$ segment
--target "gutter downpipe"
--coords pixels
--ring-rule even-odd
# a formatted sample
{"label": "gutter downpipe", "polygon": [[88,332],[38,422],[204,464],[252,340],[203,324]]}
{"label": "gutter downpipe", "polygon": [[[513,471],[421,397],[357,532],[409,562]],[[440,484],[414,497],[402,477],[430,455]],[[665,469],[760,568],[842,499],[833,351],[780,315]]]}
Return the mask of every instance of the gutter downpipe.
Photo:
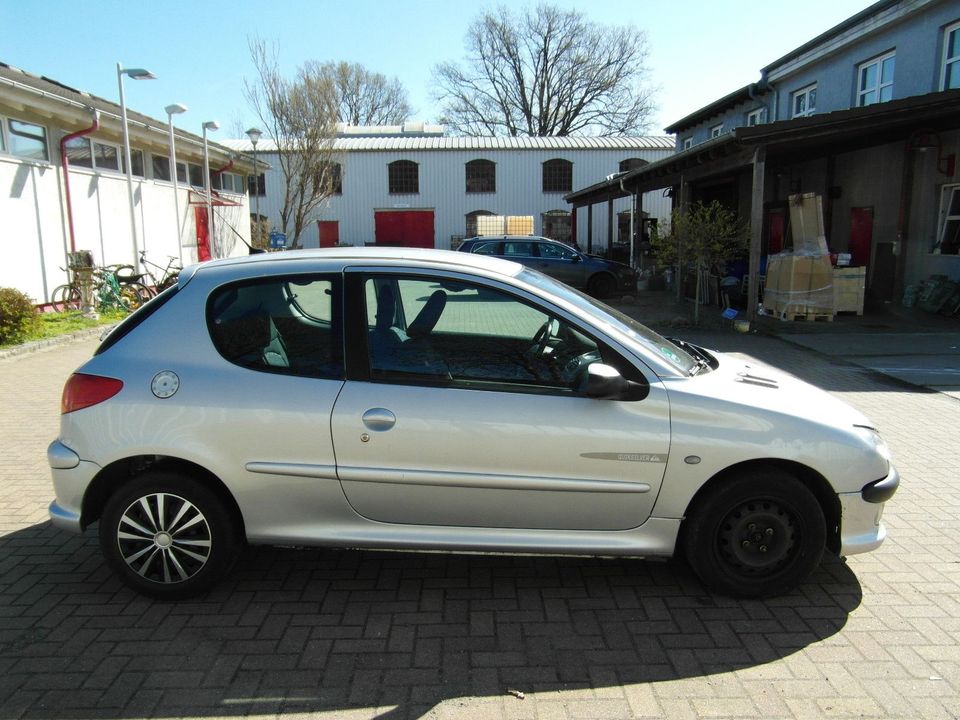
{"label": "gutter downpipe", "polygon": [[59,142],[62,169],[63,171],[69,234],[70,238],[70,252],[76,252],[74,223],[73,219],[69,175],[69,163],[66,148],[66,143],[75,138],[84,136],[97,131],[100,126],[100,114],[98,109],[87,108],[91,114],[93,124],[88,128],[77,131],[64,136]]}
{"label": "gutter downpipe", "polygon": [[[631,198],[630,215],[630,234],[629,257],[629,264],[632,269],[634,266],[634,236],[635,232],[634,223],[634,216],[636,204],[636,198],[635,193],[631,191],[630,194]],[[627,193],[622,176],[619,181],[621,192]]]}

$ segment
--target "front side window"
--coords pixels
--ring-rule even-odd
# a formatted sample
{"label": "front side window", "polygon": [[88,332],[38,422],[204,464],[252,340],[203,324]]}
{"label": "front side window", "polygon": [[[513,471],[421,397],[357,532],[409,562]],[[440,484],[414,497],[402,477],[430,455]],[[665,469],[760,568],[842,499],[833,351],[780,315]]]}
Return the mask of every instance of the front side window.
{"label": "front side window", "polygon": [[496,166],[494,162],[482,159],[478,159],[466,163],[465,168],[465,191],[468,193],[492,193],[496,191]]}
{"label": "front side window", "polygon": [[542,181],[542,192],[568,192],[572,191],[573,179],[572,175],[573,167],[573,163],[564,159],[555,159],[544,162],[542,172],[543,176]]}
{"label": "front side window", "polygon": [[538,243],[537,248],[540,257],[554,259],[573,260],[576,255],[572,249],[559,245],[551,243]]}
{"label": "front side window", "polygon": [[46,127],[9,118],[7,127],[9,136],[9,152],[14,155],[28,159],[48,161],[49,157]]}
{"label": "front side window", "polygon": [[418,164],[412,161],[399,160],[388,164],[388,185],[390,194],[419,194]]}
{"label": "front side window", "polygon": [[467,389],[530,392],[575,393],[590,363],[602,361],[602,351],[595,340],[548,312],[495,289],[453,280],[371,275],[364,280],[367,314],[368,356],[372,380],[410,382]]}
{"label": "front side window", "polygon": [[806,87],[793,93],[791,97],[792,103],[792,118],[805,117],[814,114],[816,110],[816,103],[817,87],[815,84]]}
{"label": "front side window", "polygon": [[891,100],[893,96],[893,87],[895,63],[895,53],[890,53],[858,66],[858,83],[857,106],[864,106]]}
{"label": "front side window", "polygon": [[944,36],[944,53],[942,73],[941,89],[946,90],[960,88],[960,22],[947,26]]}
{"label": "front side window", "polygon": [[342,335],[340,331],[339,277],[334,275],[312,275],[306,276],[274,277],[232,284],[218,289],[211,295],[207,309],[208,326],[214,346],[224,359],[235,365],[255,371],[315,378],[343,379]]}
{"label": "front side window", "polygon": [[501,255],[501,241],[489,241],[489,242],[481,243],[475,246],[473,253],[484,255]]}

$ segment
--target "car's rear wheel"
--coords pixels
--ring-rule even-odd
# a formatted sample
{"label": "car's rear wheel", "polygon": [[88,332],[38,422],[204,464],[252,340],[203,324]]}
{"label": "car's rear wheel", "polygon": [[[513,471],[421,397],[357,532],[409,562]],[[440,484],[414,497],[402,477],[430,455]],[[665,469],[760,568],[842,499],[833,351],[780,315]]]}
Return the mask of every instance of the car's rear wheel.
{"label": "car's rear wheel", "polygon": [[826,543],[826,524],[822,509],[813,493],[795,476],[776,468],[750,470],[728,480],[722,480],[699,499],[685,520],[683,537],[687,561],[708,589],[735,596],[760,597],[782,594],[789,591],[804,581],[820,563]]}
{"label": "car's rear wheel", "polygon": [[180,599],[208,591],[229,569],[235,560],[239,543],[238,526],[229,508],[212,490],[194,479],[169,472],[149,472],[137,478],[117,491],[107,502],[100,520],[99,536],[102,550],[109,564],[127,585],[144,594],[163,599]]}
{"label": "car's rear wheel", "polygon": [[591,295],[600,299],[606,299],[612,297],[616,291],[617,283],[614,277],[606,273],[602,273],[591,278],[588,284],[588,290]]}

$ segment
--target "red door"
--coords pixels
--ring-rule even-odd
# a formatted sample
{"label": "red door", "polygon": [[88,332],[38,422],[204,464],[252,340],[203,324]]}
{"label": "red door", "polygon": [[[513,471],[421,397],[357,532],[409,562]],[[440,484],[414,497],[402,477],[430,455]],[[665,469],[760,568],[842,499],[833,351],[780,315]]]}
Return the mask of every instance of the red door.
{"label": "red door", "polygon": [[778,209],[768,211],[768,246],[767,250],[769,255],[779,254],[783,249],[785,229],[785,211]]}
{"label": "red door", "polygon": [[207,207],[195,207],[195,215],[197,235],[197,245],[198,261],[203,262],[211,259],[211,255],[209,241],[209,229]]}
{"label": "red door", "polygon": [[848,249],[852,256],[851,262],[852,266],[869,266],[871,256],[873,221],[873,208],[869,207],[851,208],[850,225],[850,233]]}
{"label": "red door", "polygon": [[339,242],[339,225],[338,221],[318,221],[319,239],[319,247],[324,248],[336,246]]}
{"label": "red door", "polygon": [[429,248],[435,248],[434,229],[434,210],[377,210],[375,214],[375,241],[378,246],[395,246]]}

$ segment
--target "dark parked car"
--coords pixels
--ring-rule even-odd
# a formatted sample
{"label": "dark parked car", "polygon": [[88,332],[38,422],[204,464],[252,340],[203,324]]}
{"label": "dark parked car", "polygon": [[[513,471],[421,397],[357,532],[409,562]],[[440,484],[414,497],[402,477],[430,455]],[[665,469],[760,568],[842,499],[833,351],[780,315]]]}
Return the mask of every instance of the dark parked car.
{"label": "dark parked car", "polygon": [[632,293],[636,290],[637,273],[627,265],[580,252],[558,241],[536,236],[505,236],[476,237],[465,240],[460,247],[460,251],[509,259],[539,271],[577,289],[585,290],[595,297],[608,298],[619,294]]}

